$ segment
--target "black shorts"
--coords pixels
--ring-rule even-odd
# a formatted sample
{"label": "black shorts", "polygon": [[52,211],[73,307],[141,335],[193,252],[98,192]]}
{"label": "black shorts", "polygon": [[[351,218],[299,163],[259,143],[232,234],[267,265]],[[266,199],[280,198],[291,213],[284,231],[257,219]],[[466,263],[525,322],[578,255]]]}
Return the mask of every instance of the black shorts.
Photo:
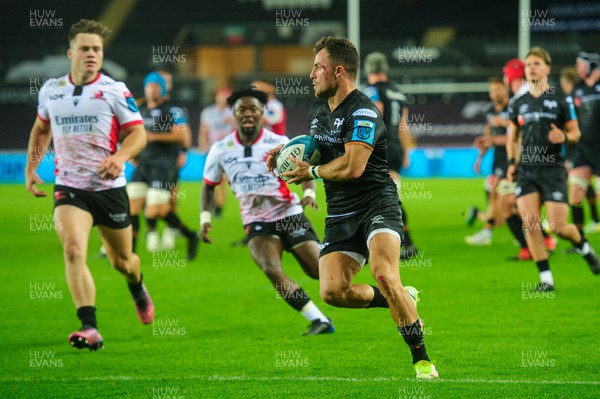
{"label": "black shorts", "polygon": [[508,159],[505,157],[494,157],[493,164],[492,169],[493,167],[493,173],[496,177],[501,178],[507,177],[506,176],[506,174],[508,166]]}
{"label": "black shorts", "polygon": [[399,173],[403,165],[404,151],[403,147],[400,145],[391,144],[390,145],[388,141],[387,155],[387,159],[389,170],[395,171]]}
{"label": "black shorts", "polygon": [[177,184],[179,172],[175,162],[157,162],[152,164],[144,163],[138,165],[134,172],[131,182],[139,182],[146,183],[150,188],[161,189],[169,191]]}
{"label": "black shorts", "polygon": [[122,187],[100,191],[88,191],[59,185],[54,186],[54,208],[63,205],[70,205],[75,206],[91,214],[93,218],[93,225],[100,225],[116,229],[122,229],[128,227],[131,223],[129,200],[125,187]]}
{"label": "black shorts", "polygon": [[572,163],[573,168],[580,167],[589,167],[594,175],[600,176],[600,147],[596,146],[588,146],[584,144],[578,144],[573,148],[570,160]]}
{"label": "black shorts", "polygon": [[543,202],[553,202],[568,203],[567,186],[567,172],[563,165],[556,166],[536,167],[517,167],[516,192],[517,198],[535,192],[539,192]]}
{"label": "black shorts", "polygon": [[329,253],[343,251],[347,251],[359,253],[367,259],[369,258],[369,251],[367,245],[367,241],[370,235],[374,230],[383,229],[388,229],[398,233],[403,244],[403,229],[402,216],[398,198],[388,194],[380,200],[374,201],[370,207],[364,210],[344,216],[327,216],[325,223],[325,236],[322,243],[320,255],[321,257]]}
{"label": "black shorts", "polygon": [[281,240],[283,249],[289,252],[297,246],[309,241],[314,241],[319,242],[318,237],[310,222],[304,214],[305,213],[289,216],[274,222],[256,222],[245,225],[245,230],[248,241],[257,236],[276,236]]}

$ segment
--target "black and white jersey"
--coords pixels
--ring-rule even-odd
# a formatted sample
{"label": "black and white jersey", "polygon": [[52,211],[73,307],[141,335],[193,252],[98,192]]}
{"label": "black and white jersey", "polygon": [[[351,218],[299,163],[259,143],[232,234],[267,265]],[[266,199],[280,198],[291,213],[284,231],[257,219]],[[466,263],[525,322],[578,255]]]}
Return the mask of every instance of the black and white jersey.
{"label": "black and white jersey", "polygon": [[564,162],[562,152],[562,144],[553,144],[548,137],[552,129],[551,124],[555,124],[559,129],[563,129],[566,122],[577,119],[572,98],[559,93],[555,88],[550,88],[536,98],[532,96],[529,89],[521,92],[510,100],[508,111],[510,120],[520,127],[522,139],[519,166],[527,167],[561,166]]}
{"label": "black and white jersey", "polygon": [[331,113],[326,100],[318,100],[311,108],[309,113],[310,135],[319,142],[321,149],[321,163],[325,164],[345,155],[346,145],[363,145],[373,151],[367,162],[363,175],[356,179],[345,181],[324,180],[329,216],[352,213],[363,209],[381,197],[381,192],[387,188],[392,188],[392,193],[396,191],[395,185],[390,177],[386,158],[387,154],[386,128],[380,113],[374,103],[364,94],[357,90],[353,90]]}

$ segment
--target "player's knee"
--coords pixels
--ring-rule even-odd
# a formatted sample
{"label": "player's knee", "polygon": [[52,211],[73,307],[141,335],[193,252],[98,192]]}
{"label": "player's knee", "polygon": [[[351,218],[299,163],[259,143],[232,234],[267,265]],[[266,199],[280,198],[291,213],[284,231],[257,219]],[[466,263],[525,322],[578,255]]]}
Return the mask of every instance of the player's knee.
{"label": "player's knee", "polygon": [[262,267],[264,273],[271,282],[275,283],[280,282],[284,280],[284,274],[282,269],[276,265],[272,264],[267,264]]}
{"label": "player's knee", "polygon": [[85,260],[86,255],[84,251],[82,246],[78,243],[74,241],[66,243],[63,248],[64,252],[65,259],[67,263],[74,263],[80,261]]}
{"label": "player's knee", "polygon": [[348,295],[346,290],[340,287],[323,287],[320,291],[320,295],[323,301],[331,306],[335,306],[339,307],[343,306],[346,302]]}

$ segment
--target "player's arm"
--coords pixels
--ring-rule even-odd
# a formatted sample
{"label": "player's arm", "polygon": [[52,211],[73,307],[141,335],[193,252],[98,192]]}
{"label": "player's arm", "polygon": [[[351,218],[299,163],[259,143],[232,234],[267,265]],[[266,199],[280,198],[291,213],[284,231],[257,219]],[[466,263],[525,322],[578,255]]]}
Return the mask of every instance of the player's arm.
{"label": "player's arm", "polygon": [[303,193],[303,198],[301,201],[301,205],[304,207],[308,206],[316,210],[318,210],[316,199],[316,192],[315,190],[316,186],[313,180],[307,181],[302,183]]}
{"label": "player's arm", "polygon": [[212,243],[212,241],[207,234],[211,231],[211,210],[213,209],[215,202],[215,185],[204,183],[201,198],[201,212],[200,216],[201,238],[203,242],[208,243]]}
{"label": "player's arm", "polygon": [[199,148],[201,153],[206,153],[208,150],[208,126],[206,123],[202,122],[201,121],[199,130],[198,137]]}
{"label": "player's arm", "polygon": [[475,140],[474,145],[479,149],[479,153],[477,158],[474,164],[474,170],[477,174],[481,174],[480,168],[481,162],[484,156],[487,152],[490,146],[491,140],[491,129],[488,121],[485,126],[484,131],[484,136],[478,136]]}
{"label": "player's arm", "polygon": [[507,137],[506,148],[509,165],[507,169],[507,178],[512,181],[516,180],[514,175],[518,159],[519,153],[518,153],[520,130],[520,127],[511,120],[507,128]]}
{"label": "player's arm", "polygon": [[36,190],[35,184],[43,184],[44,182],[37,173],[37,169],[49,147],[52,138],[51,125],[47,122],[43,121],[40,117],[37,117],[31,130],[27,153],[27,158],[25,172],[25,181],[26,189],[32,193],[35,197],[42,197],[47,196],[45,192]]}
{"label": "player's arm", "polygon": [[325,180],[342,181],[353,180],[359,178],[363,173],[366,167],[367,162],[373,150],[370,146],[352,142],[345,145],[345,154],[326,164],[316,167],[311,165],[296,158],[292,160],[298,165],[295,169],[283,174],[290,177],[289,183],[298,184],[316,178],[321,178]]}
{"label": "player's arm", "polygon": [[410,165],[409,149],[413,147],[412,136],[408,123],[408,107],[405,106],[402,111],[398,132],[400,142],[404,150],[403,168],[408,168]]}
{"label": "player's arm", "polygon": [[184,145],[186,138],[186,124],[178,124],[173,126],[169,132],[157,133],[147,132],[147,138],[148,142],[155,142],[178,143]]}
{"label": "player's arm", "polygon": [[110,180],[118,178],[121,174],[125,166],[125,162],[135,157],[143,150],[146,145],[146,133],[142,124],[129,125],[123,129],[127,137],[123,141],[121,147],[113,154],[102,161],[98,168],[98,172],[103,179]]}
{"label": "player's arm", "polygon": [[578,124],[578,120],[569,120],[563,125],[563,129],[559,129],[556,125],[552,123],[548,138],[552,143],[557,144],[565,143],[566,144],[572,144],[576,143],[580,140],[581,134]]}

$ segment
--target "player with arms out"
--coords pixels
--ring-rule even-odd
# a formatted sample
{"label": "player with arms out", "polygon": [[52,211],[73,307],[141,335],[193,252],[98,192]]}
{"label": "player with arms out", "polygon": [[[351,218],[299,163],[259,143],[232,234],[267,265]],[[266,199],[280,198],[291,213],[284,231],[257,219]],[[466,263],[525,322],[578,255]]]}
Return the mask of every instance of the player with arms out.
{"label": "player with arms out", "polygon": [[[154,306],[143,284],[139,258],[131,249],[132,232],[128,198],[125,187],[124,163],[139,153],[146,145],[146,136],[135,100],[125,85],[99,73],[103,59],[103,43],[110,31],[100,22],[83,19],[70,27],[68,57],[71,61],[71,74],[46,82],[39,94],[38,114],[31,133],[28,150],[28,161],[25,172],[27,189],[38,198],[46,194],[34,186],[43,183],[36,171],[41,159],[53,136],[56,162],[54,196],[54,218],[56,229],[63,248],[67,282],[82,326],[80,330],[70,334],[69,341],[73,347],[95,350],[103,347],[103,339],[97,329],[95,301],[96,295],[94,281],[86,262],[89,235],[92,227],[98,226],[109,261],[125,278],[134,301],[139,319],[144,324],[150,324],[154,317]],[[127,136],[118,151],[116,146],[121,129]]]}
{"label": "player with arms out", "polygon": [[[379,110],[368,97],[356,89],[356,79],[359,68],[358,51],[348,39],[337,37],[323,37],[314,45],[315,61],[310,75],[317,99],[309,111],[310,135],[319,142],[321,149],[321,166],[313,166],[298,159],[293,160],[297,163],[296,169],[284,173],[291,183],[305,182],[319,178],[323,179],[326,193],[327,213],[324,238],[319,261],[321,297],[330,305],[348,308],[389,308],[394,323],[410,349],[417,378],[436,378],[438,373],[428,357],[416,305],[418,291],[411,287],[404,287],[400,278],[398,263],[403,231],[397,188],[389,174],[386,156],[386,129]],[[366,263],[368,258],[377,286],[351,283],[353,279]],[[278,146],[269,152],[267,163],[271,171],[275,170],[277,154],[282,147]]]}
{"label": "player with arms out", "polygon": [[[551,67],[551,58],[547,51],[535,46],[529,52],[525,61],[525,72],[529,85],[517,93],[510,102],[508,110],[512,130],[511,143],[507,148],[509,163],[507,174],[512,179],[516,178],[517,205],[524,224],[528,246],[540,272],[540,284],[536,287],[536,291],[555,291],[555,286],[540,226],[541,205],[545,205],[550,227],[556,235],[571,242],[583,257],[594,274],[600,274],[600,261],[586,239],[580,234],[575,225],[567,222],[568,210],[567,183],[561,144],[577,143],[581,136],[572,99],[561,94],[554,88],[549,86],[548,79]],[[518,154],[519,161],[517,166],[516,158]]]}
{"label": "player with arms out", "polygon": [[305,335],[332,333],[334,329],[330,319],[325,316],[310,299],[308,295],[298,284],[285,274],[282,268],[282,251],[286,250],[294,256],[306,274],[315,279],[319,279],[319,250],[318,239],[310,222],[303,213],[303,206],[309,206],[316,209],[314,182],[304,183],[304,197],[301,202],[295,194],[291,193],[284,181],[269,174],[264,161],[267,151],[275,145],[289,142],[288,138],[261,127],[261,122],[268,97],[266,93],[251,88],[235,92],[228,99],[228,103],[233,109],[238,129],[213,145],[208,154],[204,172],[204,187],[201,198],[201,231],[203,241],[210,244],[211,216],[215,198],[215,188],[225,174],[240,204],[250,253],[254,261],[272,283],[280,296],[293,308],[312,323]]}

